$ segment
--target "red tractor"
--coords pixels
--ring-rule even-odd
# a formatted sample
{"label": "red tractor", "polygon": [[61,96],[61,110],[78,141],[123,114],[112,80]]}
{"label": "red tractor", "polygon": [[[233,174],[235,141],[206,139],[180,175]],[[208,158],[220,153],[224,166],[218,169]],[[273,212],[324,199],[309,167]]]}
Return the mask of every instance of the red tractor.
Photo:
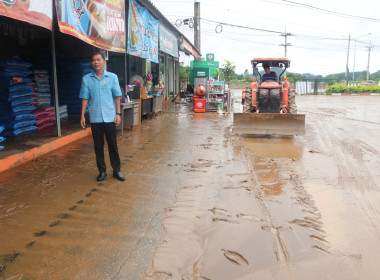
{"label": "red tractor", "polygon": [[[243,105],[243,113],[234,113],[234,123],[233,132],[243,134],[298,135],[304,134],[305,119],[305,115],[297,114],[295,102],[295,90],[289,91],[289,83],[287,79],[281,81],[281,77],[288,67],[290,67],[290,60],[286,58],[255,58],[251,61],[253,68],[253,74],[260,77],[259,83],[253,80],[250,88],[245,90]],[[276,67],[283,69],[279,77],[273,72],[269,72],[263,75],[258,70],[257,66]]]}

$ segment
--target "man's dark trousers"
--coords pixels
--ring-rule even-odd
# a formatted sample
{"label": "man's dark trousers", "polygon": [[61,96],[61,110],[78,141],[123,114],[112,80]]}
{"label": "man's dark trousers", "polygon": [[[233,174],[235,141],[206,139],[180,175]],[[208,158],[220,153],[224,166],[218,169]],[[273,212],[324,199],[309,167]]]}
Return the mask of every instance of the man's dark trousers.
{"label": "man's dark trousers", "polygon": [[114,122],[108,123],[91,123],[92,134],[93,138],[96,157],[97,166],[100,173],[102,172],[106,172],[106,166],[104,156],[104,134],[107,141],[110,159],[111,164],[114,173],[120,171],[120,165],[121,167],[120,159],[118,151],[116,136],[116,126]]}

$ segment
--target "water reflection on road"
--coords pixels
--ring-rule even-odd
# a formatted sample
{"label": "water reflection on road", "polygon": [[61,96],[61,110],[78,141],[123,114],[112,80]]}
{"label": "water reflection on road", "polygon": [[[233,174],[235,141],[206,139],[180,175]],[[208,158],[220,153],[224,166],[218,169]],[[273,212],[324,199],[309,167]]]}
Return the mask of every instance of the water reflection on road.
{"label": "water reflection on road", "polygon": [[[173,104],[172,112],[160,114],[118,137],[123,172],[127,179],[125,183],[110,178],[100,184],[94,180],[97,174],[91,137],[82,140],[17,168],[1,173],[0,196],[0,279],[206,279],[347,279],[376,280],[380,272],[377,262],[379,257],[380,206],[380,152],[378,142],[380,135],[379,97],[361,97],[357,99],[350,97],[306,96],[297,98],[299,112],[306,113],[306,136],[290,138],[270,137],[253,138],[230,134],[233,123],[232,114],[202,113],[193,115],[188,105]],[[242,107],[237,101],[235,110]]]}

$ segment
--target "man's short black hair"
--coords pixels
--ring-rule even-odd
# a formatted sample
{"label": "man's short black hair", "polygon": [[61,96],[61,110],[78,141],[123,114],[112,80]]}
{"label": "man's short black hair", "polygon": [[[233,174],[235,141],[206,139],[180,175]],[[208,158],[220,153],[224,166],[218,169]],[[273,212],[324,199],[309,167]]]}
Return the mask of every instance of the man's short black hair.
{"label": "man's short black hair", "polygon": [[264,63],[263,66],[263,68],[270,68],[270,67],[269,63]]}
{"label": "man's short black hair", "polygon": [[93,53],[93,54],[91,58],[94,59],[92,58],[96,55],[102,55],[100,56],[104,59],[102,60],[106,60],[104,53],[100,52],[97,52]]}

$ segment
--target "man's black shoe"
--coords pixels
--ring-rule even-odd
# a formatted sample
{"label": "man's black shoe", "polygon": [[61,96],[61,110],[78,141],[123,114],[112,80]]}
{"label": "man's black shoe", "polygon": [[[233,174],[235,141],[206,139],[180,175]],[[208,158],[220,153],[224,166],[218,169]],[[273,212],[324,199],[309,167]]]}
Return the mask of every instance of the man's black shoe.
{"label": "man's black shoe", "polygon": [[105,172],[100,172],[96,179],[98,181],[104,181],[107,177],[107,173]]}
{"label": "man's black shoe", "polygon": [[121,181],[125,181],[125,177],[123,176],[121,172],[114,172],[113,175],[113,177]]}

